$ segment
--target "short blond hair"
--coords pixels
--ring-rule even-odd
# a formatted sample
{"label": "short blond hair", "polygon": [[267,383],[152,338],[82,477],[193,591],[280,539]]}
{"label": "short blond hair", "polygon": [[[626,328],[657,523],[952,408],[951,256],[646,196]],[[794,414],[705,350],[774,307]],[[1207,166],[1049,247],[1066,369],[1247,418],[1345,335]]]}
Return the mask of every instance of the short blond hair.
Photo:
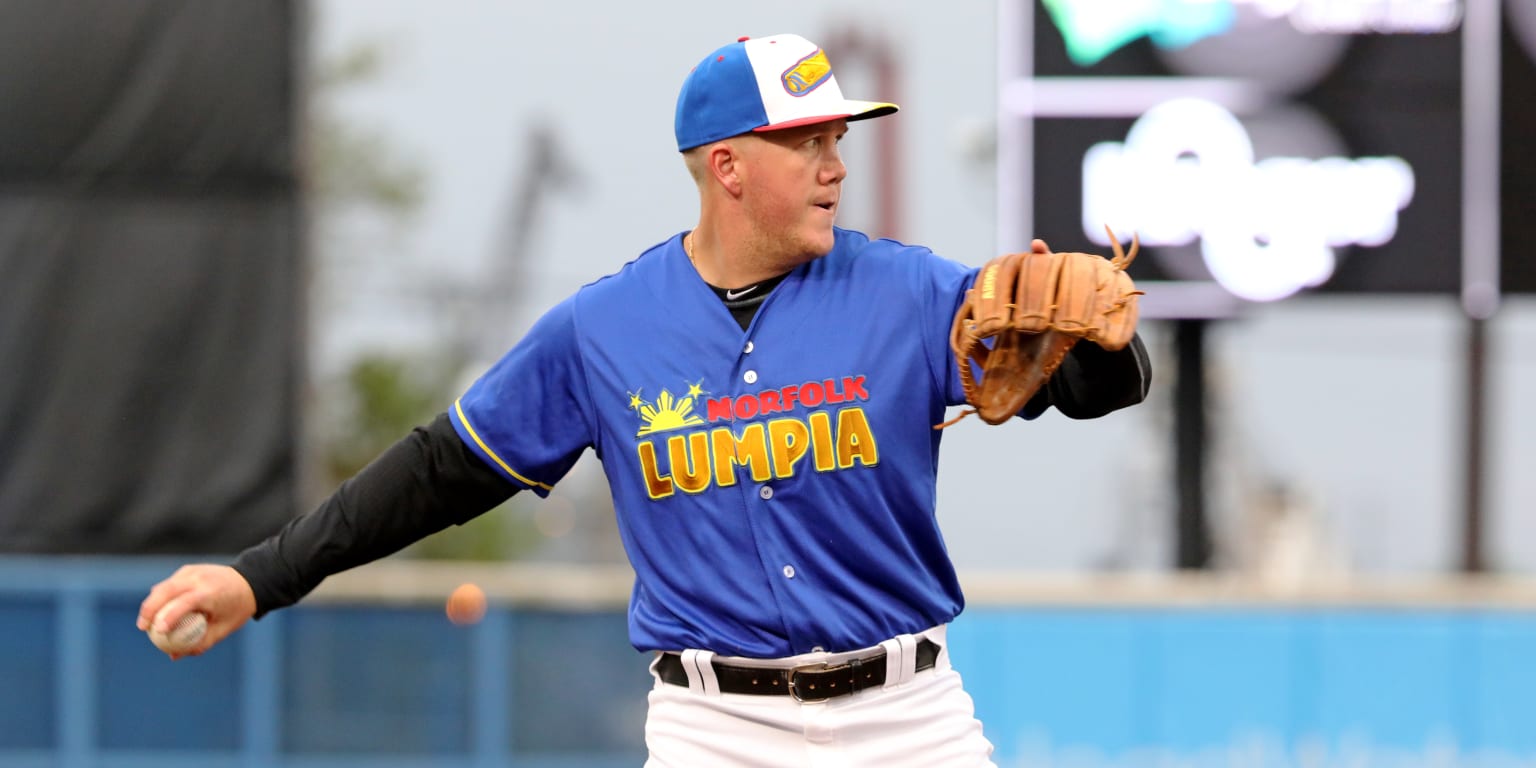
{"label": "short blond hair", "polygon": [[696,184],[702,184],[706,176],[707,149],[708,145],[704,145],[684,151],[682,155],[686,168]]}

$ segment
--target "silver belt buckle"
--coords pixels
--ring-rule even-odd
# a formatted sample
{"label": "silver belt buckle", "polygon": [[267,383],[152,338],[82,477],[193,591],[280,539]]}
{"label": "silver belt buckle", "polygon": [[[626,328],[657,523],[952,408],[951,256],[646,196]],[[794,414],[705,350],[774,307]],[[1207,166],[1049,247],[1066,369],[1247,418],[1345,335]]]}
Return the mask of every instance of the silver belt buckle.
{"label": "silver belt buckle", "polygon": [[[843,664],[834,666],[823,662],[794,667],[788,670],[786,684],[790,695],[797,701],[803,703],[824,701],[849,691],[836,691],[816,692],[809,696],[802,696],[797,684],[797,676],[803,672],[822,673],[842,670],[850,668],[850,664]],[[816,684],[811,684],[813,692]]]}

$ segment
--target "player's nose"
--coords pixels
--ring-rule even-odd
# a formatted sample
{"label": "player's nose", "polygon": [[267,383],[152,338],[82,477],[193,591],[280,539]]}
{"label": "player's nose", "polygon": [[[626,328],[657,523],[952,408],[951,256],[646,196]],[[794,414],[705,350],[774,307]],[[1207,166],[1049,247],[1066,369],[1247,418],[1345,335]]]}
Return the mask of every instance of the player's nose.
{"label": "player's nose", "polygon": [[823,164],[822,172],[823,182],[829,184],[841,182],[847,176],[847,168],[834,144]]}

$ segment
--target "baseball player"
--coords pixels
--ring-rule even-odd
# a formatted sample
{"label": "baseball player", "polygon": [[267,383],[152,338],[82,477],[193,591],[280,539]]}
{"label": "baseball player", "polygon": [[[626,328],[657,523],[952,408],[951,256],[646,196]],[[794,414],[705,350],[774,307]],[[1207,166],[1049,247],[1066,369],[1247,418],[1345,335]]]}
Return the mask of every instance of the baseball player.
{"label": "baseball player", "polygon": [[[430,424],[412,432],[311,511],[227,565],[188,565],[154,587],[140,608],[140,629],[165,605],[164,624],[199,609],[211,618],[199,654],[250,619],[295,603],[329,575],[380,558],[451,524],[463,523],[521,490],[547,496],[587,448],[595,451],[607,473],[623,540],[636,577],[629,608],[629,640],[649,657],[653,677],[646,730],[650,766],[983,766],[993,751],[950,659],[944,631],[964,602],[935,517],[935,479],[945,408],[965,402],[949,344],[951,324],[978,270],[917,247],[834,227],[845,169],[837,146],[852,122],[896,113],[896,104],[844,99],[825,53],[801,36],[780,35],[734,42],[713,52],[686,76],[676,107],[675,138],[701,198],[698,224],[647,249],[617,272],[590,283],[548,311],[512,349]],[[1138,338],[1119,352],[1080,342],[1019,415],[1031,419],[1052,406],[1073,418],[1094,418],[1143,400],[1151,374]]]}

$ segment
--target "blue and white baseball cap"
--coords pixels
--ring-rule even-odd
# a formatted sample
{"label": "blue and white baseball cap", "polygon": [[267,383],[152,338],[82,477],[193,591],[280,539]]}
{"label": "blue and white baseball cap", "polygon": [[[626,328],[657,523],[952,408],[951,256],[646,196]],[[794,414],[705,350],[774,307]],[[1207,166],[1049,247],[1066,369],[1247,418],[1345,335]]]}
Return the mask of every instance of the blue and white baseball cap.
{"label": "blue and white baseball cap", "polygon": [[750,131],[769,131],[837,119],[860,120],[891,114],[899,110],[896,104],[845,99],[835,79],[828,59],[819,46],[797,35],[785,34],[761,38],[742,38],[711,53],[686,78],[676,106],[675,129],[679,152]]}

